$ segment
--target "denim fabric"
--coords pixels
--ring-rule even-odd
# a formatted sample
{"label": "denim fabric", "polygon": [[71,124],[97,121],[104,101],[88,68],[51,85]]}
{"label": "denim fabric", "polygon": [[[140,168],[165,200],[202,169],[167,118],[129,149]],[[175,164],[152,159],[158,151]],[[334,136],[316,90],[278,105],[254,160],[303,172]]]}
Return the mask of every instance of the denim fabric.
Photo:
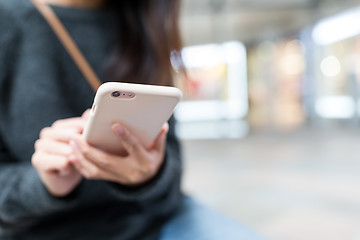
{"label": "denim fabric", "polygon": [[182,206],[178,214],[167,223],[163,229],[159,239],[162,240],[243,240],[265,240],[262,237],[248,228],[225,216],[215,211],[200,204],[188,197],[184,197]]}

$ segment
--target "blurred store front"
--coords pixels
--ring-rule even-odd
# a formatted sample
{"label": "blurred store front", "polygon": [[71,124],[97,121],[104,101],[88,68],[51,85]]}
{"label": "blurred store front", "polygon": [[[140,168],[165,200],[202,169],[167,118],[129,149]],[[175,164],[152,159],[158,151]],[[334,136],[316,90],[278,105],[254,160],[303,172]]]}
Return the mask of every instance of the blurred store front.
{"label": "blurred store front", "polygon": [[359,159],[360,105],[360,6],[359,0],[265,0],[184,0],[182,28],[184,35],[185,47],[182,53],[188,72],[188,78],[179,80],[178,85],[185,91],[185,98],[175,113],[179,121],[177,132],[182,139],[185,163],[183,189],[203,202],[233,217],[256,230],[270,240],[339,240],[351,240],[360,239],[359,223],[360,219],[360,163]]}
{"label": "blurred store front", "polygon": [[190,46],[185,47],[182,53],[185,65],[188,70],[188,78],[183,82],[182,87],[185,92],[185,99],[177,111],[176,115],[180,123],[177,131],[182,138],[240,138],[245,136],[252,130],[271,130],[288,131],[314,124],[334,123],[346,126],[357,126],[360,113],[360,93],[359,89],[360,71],[360,8],[353,8],[320,19],[303,26],[298,31],[280,35],[272,34],[256,41],[244,43],[232,38],[227,42]]}
{"label": "blurred store front", "polygon": [[360,26],[357,24],[360,20],[360,8],[358,7],[322,20],[316,24],[311,33],[314,44],[312,53],[309,57],[313,59],[313,63],[318,67],[308,74],[313,75],[315,101],[314,110],[318,116],[325,118],[354,120],[356,122],[359,116],[359,98],[358,94],[360,77],[359,73],[360,61]]}
{"label": "blurred store front", "polygon": [[275,42],[265,41],[253,48],[249,52],[249,94],[250,110],[248,119],[254,128],[266,128],[273,127],[281,129],[290,129],[304,124],[306,117],[306,113],[302,103],[302,84],[305,71],[304,46],[298,39],[282,39]]}
{"label": "blurred store front", "polygon": [[247,69],[246,56],[246,51],[244,45],[239,42],[227,42],[227,43],[198,46],[185,47],[182,52],[183,61],[187,71],[186,79],[181,82],[180,86],[185,94],[183,101],[177,110],[176,116],[180,123],[177,130],[180,137],[187,138],[237,138],[245,136],[248,132],[248,125],[244,119],[248,113]]}

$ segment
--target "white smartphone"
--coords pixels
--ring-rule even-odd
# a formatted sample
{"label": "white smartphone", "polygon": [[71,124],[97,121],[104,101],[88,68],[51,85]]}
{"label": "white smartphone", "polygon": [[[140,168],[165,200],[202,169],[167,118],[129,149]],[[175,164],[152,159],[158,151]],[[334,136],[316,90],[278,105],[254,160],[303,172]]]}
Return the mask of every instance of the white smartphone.
{"label": "white smartphone", "polygon": [[89,118],[84,130],[83,135],[89,144],[111,153],[121,153],[123,149],[118,138],[113,132],[111,128],[112,124],[117,121],[121,123],[131,131],[142,143],[146,148],[150,147],[157,136],[159,134],[164,123],[169,120],[176,106],[182,98],[182,92],[178,89],[174,87],[156,86],[152,85],[134,84],[114,82],[108,82],[101,85],[97,91],[90,114]]}

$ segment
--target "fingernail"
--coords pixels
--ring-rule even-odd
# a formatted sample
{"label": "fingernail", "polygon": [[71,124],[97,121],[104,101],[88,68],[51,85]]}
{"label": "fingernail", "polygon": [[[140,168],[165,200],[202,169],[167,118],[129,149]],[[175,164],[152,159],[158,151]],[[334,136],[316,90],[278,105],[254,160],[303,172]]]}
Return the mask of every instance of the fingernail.
{"label": "fingernail", "polygon": [[120,136],[122,136],[124,133],[125,132],[123,127],[119,124],[116,123],[112,125],[112,128],[114,132]]}

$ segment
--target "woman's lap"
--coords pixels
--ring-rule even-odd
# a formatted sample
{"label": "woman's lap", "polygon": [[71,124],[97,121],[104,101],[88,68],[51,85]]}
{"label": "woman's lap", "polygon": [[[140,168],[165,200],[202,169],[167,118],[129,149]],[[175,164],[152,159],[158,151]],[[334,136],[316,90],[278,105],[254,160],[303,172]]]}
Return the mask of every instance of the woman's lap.
{"label": "woman's lap", "polygon": [[190,240],[194,239],[199,240],[240,240],[244,239],[249,240],[261,240],[263,239],[251,230],[231,219],[219,213],[200,204],[188,197],[184,197],[182,207],[178,214],[167,223],[164,228],[159,239],[162,240]]}

